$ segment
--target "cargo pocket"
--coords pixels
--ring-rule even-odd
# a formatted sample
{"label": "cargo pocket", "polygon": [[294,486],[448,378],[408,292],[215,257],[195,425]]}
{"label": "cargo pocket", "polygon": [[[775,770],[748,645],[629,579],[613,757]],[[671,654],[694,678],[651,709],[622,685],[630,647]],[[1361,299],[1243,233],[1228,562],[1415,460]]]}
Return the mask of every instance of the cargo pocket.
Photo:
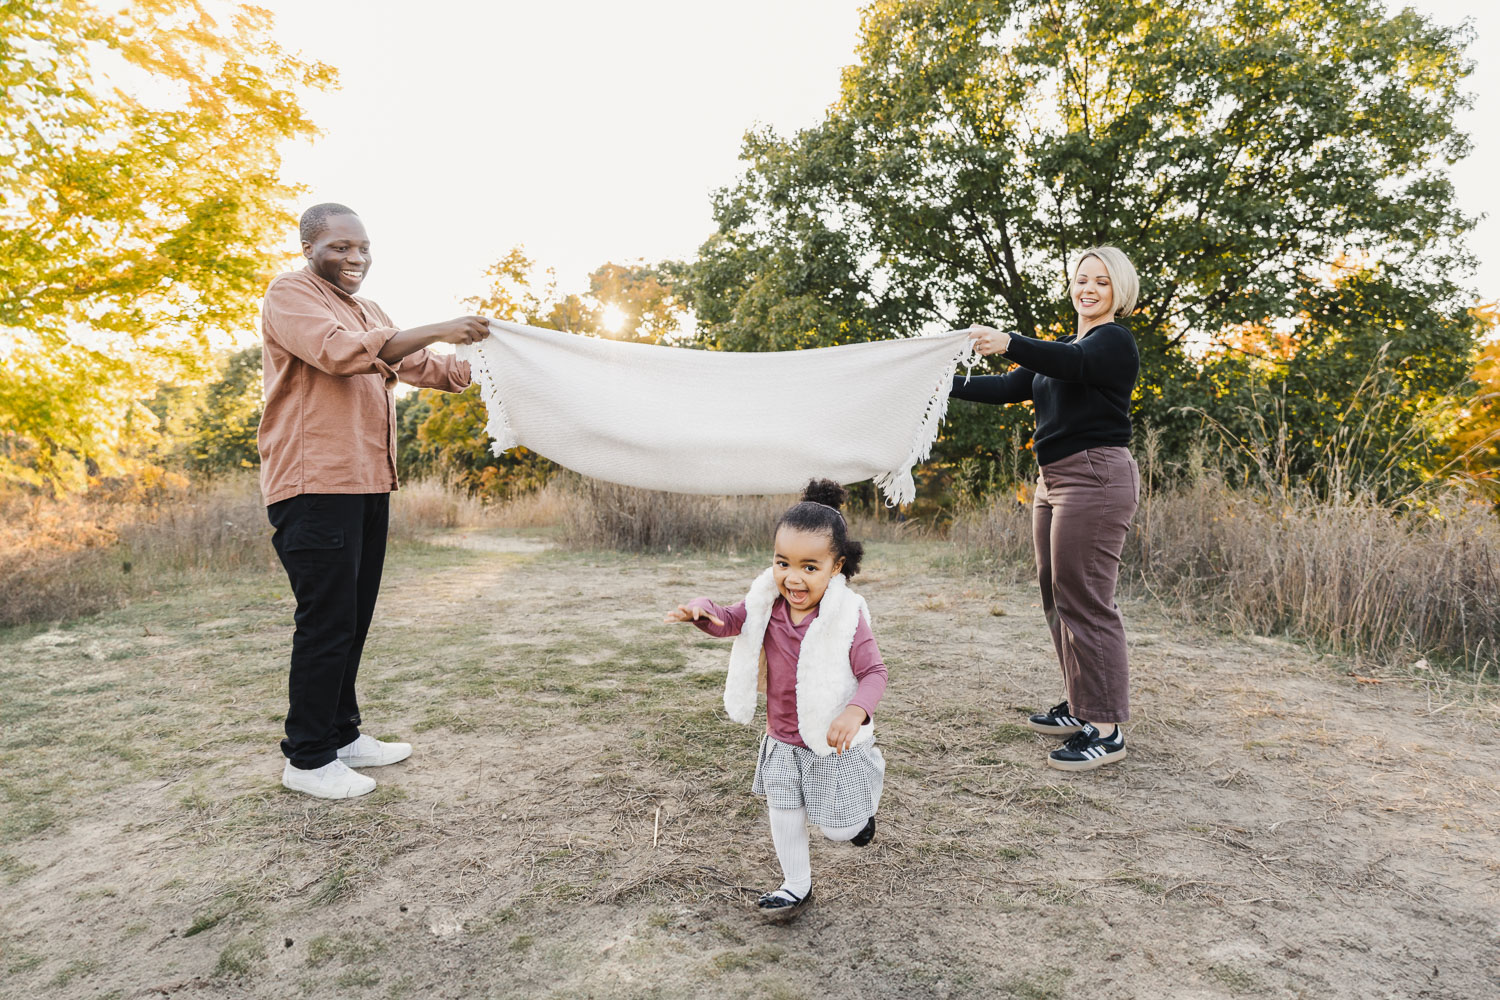
{"label": "cargo pocket", "polygon": [[286,530],[283,546],[284,551],[331,550],[341,549],[344,544],[344,530],[335,526],[301,522],[290,526]]}

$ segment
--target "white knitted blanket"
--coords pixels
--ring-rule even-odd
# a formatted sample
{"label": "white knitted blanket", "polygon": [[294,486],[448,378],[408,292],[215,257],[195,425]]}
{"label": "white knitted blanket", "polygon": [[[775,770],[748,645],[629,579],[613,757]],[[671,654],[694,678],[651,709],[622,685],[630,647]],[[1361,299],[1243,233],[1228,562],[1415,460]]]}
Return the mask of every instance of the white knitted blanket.
{"label": "white knitted blanket", "polygon": [[792,352],[744,353],[707,351],[613,341],[494,321],[489,339],[456,349],[458,358],[469,361],[488,411],[488,429],[496,455],[520,445],[586,476],[639,488],[698,494],[774,494],[800,491],[811,477],[850,483],[873,478],[892,504],[915,500],[911,467],[928,456],[947,408],[951,380],[959,363],[974,364],[970,337],[964,331]]}

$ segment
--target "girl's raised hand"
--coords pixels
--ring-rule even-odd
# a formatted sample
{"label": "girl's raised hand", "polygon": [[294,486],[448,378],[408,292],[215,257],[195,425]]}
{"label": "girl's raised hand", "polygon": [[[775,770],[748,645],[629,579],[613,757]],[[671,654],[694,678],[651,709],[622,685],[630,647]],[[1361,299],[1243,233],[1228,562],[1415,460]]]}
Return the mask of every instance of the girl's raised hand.
{"label": "girl's raised hand", "polygon": [[826,738],[829,745],[839,754],[848,749],[851,742],[867,718],[864,709],[856,705],[848,705],[831,725]]}
{"label": "girl's raised hand", "polygon": [[1012,337],[1007,332],[979,324],[975,324],[968,328],[968,332],[977,352],[983,355],[989,355],[997,353],[1005,353],[1008,349]]}
{"label": "girl's raised hand", "polygon": [[668,611],[664,619],[664,623],[677,623],[695,621],[706,618],[716,626],[722,627],[726,624],[717,617],[700,607],[690,607],[686,605],[679,605],[676,609]]}

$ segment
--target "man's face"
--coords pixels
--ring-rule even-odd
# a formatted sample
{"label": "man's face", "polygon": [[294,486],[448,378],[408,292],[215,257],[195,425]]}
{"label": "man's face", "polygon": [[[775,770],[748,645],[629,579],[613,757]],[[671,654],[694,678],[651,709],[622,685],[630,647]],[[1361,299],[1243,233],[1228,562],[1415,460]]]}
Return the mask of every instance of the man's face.
{"label": "man's face", "polygon": [[358,216],[346,214],[327,217],[322,231],[313,242],[302,241],[303,253],[315,274],[351,295],[358,291],[372,263],[369,238]]}

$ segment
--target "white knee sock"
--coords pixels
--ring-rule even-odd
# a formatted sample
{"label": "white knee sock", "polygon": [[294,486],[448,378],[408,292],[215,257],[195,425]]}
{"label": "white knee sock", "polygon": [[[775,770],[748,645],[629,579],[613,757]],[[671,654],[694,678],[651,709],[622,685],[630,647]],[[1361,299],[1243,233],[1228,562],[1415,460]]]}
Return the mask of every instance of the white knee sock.
{"label": "white knee sock", "polygon": [[850,840],[866,827],[868,820],[846,827],[837,827],[821,826],[820,830],[827,840],[845,842]]}
{"label": "white knee sock", "polygon": [[802,808],[790,810],[771,807],[769,811],[773,841],[784,876],[782,888],[799,898],[804,897],[811,887],[810,850],[806,809]]}

